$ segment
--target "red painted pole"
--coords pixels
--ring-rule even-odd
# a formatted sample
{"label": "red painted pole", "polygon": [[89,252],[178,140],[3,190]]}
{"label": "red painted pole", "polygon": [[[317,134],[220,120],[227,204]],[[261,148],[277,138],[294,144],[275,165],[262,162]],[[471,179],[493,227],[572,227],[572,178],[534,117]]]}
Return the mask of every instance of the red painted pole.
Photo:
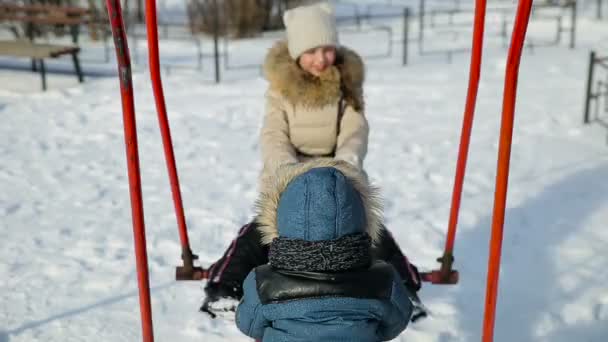
{"label": "red painted pole", "polygon": [[505,213],[511,148],[514,118],[519,66],[533,0],[520,0],[518,7],[514,25],[507,63],[503,99],[503,107],[498,157],[495,194],[489,257],[484,320],[482,342],[493,342],[495,315],[498,288],[504,220]]}
{"label": "red painted pole", "polygon": [[142,330],[144,342],[153,342],[153,332],[150,295],[144,219],[137,137],[131,73],[131,66],[127,41],[122,17],[120,0],[106,0],[107,7],[115,45],[118,65],[118,73],[121,93],[124,129],[131,205],[132,209],[132,219],[136,257]]}
{"label": "red painted pole", "polygon": [[156,0],[146,0],[145,15],[148,37],[147,35],[148,44],[150,73],[160,129],[162,137],[166,162],[170,181],[179,234],[182,247],[182,258],[185,265],[177,268],[176,278],[179,280],[189,280],[200,279],[202,276],[200,268],[193,266],[193,260],[198,257],[192,254],[189,241],[182,200],[171,135],[162,84],[162,80],[160,70],[158,38]]}
{"label": "red painted pole", "polygon": [[461,138],[454,185],[450,215],[448,227],[449,231],[445,249],[449,252],[453,251],[457,223],[467,159],[471,133],[479,84],[482,54],[485,17],[486,4],[486,0],[477,0],[475,12],[476,11],[473,36],[473,45],[471,59],[471,64],[467,97],[465,107]]}
{"label": "red painted pole", "polygon": [[479,83],[482,57],[483,41],[486,7],[486,0],[476,0],[475,13],[469,80],[468,89],[464,113],[459,151],[456,168],[446,243],[444,253],[442,257],[437,260],[441,262],[441,269],[422,276],[424,280],[430,281],[436,284],[455,284],[458,280],[458,274],[452,270],[454,245],[463,184],[465,173],[469,147]]}
{"label": "red painted pole", "polygon": [[467,160],[476,102],[479,85],[482,55],[486,5],[486,0],[477,0],[476,2],[472,52],[470,74],[467,97],[465,107],[459,152],[457,163],[453,194],[448,228],[449,230],[445,248],[447,252],[452,253],[454,246],[455,236],[464,178]]}

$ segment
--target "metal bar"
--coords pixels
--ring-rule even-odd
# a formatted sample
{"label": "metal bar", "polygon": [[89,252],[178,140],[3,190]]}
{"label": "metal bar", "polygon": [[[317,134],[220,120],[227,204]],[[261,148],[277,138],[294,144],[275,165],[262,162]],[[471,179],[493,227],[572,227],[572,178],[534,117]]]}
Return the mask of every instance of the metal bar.
{"label": "metal bar", "polygon": [[561,42],[561,38],[563,30],[562,17],[560,16],[558,17],[557,18],[557,28],[555,44],[557,45],[558,44]]}
{"label": "metal bar", "polygon": [[81,68],[78,56],[78,52],[73,52],[72,55],[72,57],[75,69],[79,82],[80,83],[82,83],[84,81],[83,77],[83,73]]}
{"label": "metal bar", "polygon": [[178,227],[182,250],[182,258],[184,262],[184,268],[189,269],[193,269],[193,259],[195,259],[190,248],[181,194],[178,174],[175,159],[166,106],[162,83],[159,53],[157,15],[155,0],[146,0],[145,14],[148,42],[149,67],[160,129],[163,141],[164,151],[172,192],[174,206]]}
{"label": "metal bar", "polygon": [[214,31],[214,49],[215,71],[215,82],[220,84],[220,72],[219,49],[218,43],[219,37],[219,10],[217,0],[213,0],[214,11],[215,13],[213,21]]}
{"label": "metal bar", "polygon": [[408,59],[408,45],[409,29],[409,25],[410,11],[409,7],[405,7],[404,9],[403,18],[403,47],[402,64],[403,66],[407,65]]}
{"label": "metal bar", "polygon": [[486,1],[484,0],[476,0],[476,7],[472,47],[468,90],[464,114],[459,153],[457,162],[454,187],[452,197],[451,208],[448,229],[448,236],[446,242],[445,250],[446,254],[452,254],[453,250],[463,185],[473,122],[481,69]]}
{"label": "metal bar", "polygon": [[572,1],[570,2],[571,12],[571,17],[570,38],[570,49],[574,49],[575,47],[576,30],[577,16],[577,10],[576,1]]}
{"label": "metal bar", "polygon": [[[443,256],[437,259],[441,264],[440,269],[424,274],[423,279],[430,281],[435,284],[454,284],[458,282],[458,272],[451,269],[454,261],[453,253],[460,203],[465,172],[471,132],[480,77],[486,8],[486,0],[476,0],[475,7],[475,15],[472,42],[472,48],[467,96],[464,112],[463,123],[454,183],[448,227],[445,248]],[[452,54],[448,52],[448,57],[451,61]]]}
{"label": "metal bar", "polygon": [[589,57],[588,75],[587,82],[585,97],[584,117],[583,121],[585,125],[590,123],[589,111],[592,98],[592,91],[593,81],[594,67],[596,59],[596,55],[595,51],[591,51]]}
{"label": "metal bar", "polygon": [[201,43],[199,39],[198,38],[194,38],[196,43],[197,51],[197,70],[202,71],[203,67],[203,53]]}
{"label": "metal bar", "polygon": [[142,329],[142,337],[144,342],[153,342],[153,329],[150,294],[144,218],[140,173],[135,114],[132,85],[131,66],[128,47],[120,5],[120,0],[106,0],[108,15],[112,27],[117,59],[119,80],[122,104],[124,129],[130,192],[136,261]]}
{"label": "metal bar", "polygon": [[484,319],[482,342],[492,342],[493,338],[496,312],[503,233],[511,149],[519,67],[532,5],[532,0],[520,0],[516,15],[507,62],[503,99],[502,118],[500,134],[494,204],[489,257]]}
{"label": "metal bar", "polygon": [[42,85],[43,91],[46,91],[47,89],[46,70],[44,61],[41,57],[38,61],[40,67],[40,71],[42,80]]}
{"label": "metal bar", "polygon": [[603,83],[603,85],[604,91],[601,91],[602,87],[600,87],[600,93],[602,97],[603,95],[604,105],[604,111],[608,113],[608,74],[606,74],[606,82]]}
{"label": "metal bar", "polygon": [[422,54],[423,52],[424,29],[424,22],[425,0],[419,0],[419,10],[418,17],[419,23],[418,42],[419,54]]}

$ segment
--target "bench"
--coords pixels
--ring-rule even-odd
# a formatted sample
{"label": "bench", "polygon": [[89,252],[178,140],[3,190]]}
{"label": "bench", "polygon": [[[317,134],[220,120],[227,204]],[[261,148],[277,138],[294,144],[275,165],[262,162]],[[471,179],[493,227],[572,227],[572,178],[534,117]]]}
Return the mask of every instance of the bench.
{"label": "bench", "polygon": [[[83,82],[83,76],[78,57],[80,50],[77,44],[80,25],[89,22],[90,11],[86,8],[52,5],[30,5],[8,4],[2,3],[0,7],[0,22],[6,22],[16,25],[24,25],[25,35],[19,34],[18,26],[13,26],[12,30],[17,40],[0,40],[0,55],[18,58],[31,58],[33,71],[40,70],[43,90],[46,90],[46,68],[43,60],[50,58],[57,58],[64,55],[71,55],[79,82]],[[69,26],[73,44],[57,44],[35,42],[36,29],[45,25],[55,26],[60,25]]]}
{"label": "bench", "polygon": [[35,43],[25,40],[20,40],[16,41],[0,41],[0,55],[15,57],[30,58],[33,62],[33,70],[39,69],[41,74],[42,82],[42,89],[47,90],[46,77],[46,68],[44,63],[44,59],[49,58],[56,58],[66,54],[71,54],[78,79],[81,84],[83,81],[83,76],[77,54],[80,50],[80,48],[76,46]]}

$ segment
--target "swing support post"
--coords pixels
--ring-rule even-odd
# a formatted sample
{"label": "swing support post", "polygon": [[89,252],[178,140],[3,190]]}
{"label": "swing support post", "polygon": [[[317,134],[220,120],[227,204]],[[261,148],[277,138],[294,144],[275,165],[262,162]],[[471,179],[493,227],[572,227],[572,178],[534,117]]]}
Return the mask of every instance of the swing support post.
{"label": "swing support post", "polygon": [[505,212],[512,140],[519,67],[533,0],[519,0],[507,61],[503,98],[502,118],[500,131],[494,205],[492,223],[492,227],[488,265],[487,282],[482,341],[487,342],[493,341],[500,267]]}
{"label": "swing support post", "polygon": [[134,102],[132,84],[130,56],[123,21],[120,0],[106,0],[107,9],[116,50],[121,97],[128,171],[130,197],[132,212],[132,221],[134,238],[141,319],[143,342],[153,342],[153,330],[148,267],[146,245],[144,217],[138,149]]}
{"label": "swing support post", "polygon": [[459,275],[457,271],[452,269],[454,261],[453,252],[458,218],[469,147],[480,77],[486,9],[486,0],[476,0],[474,25],[469,80],[462,130],[453,191],[446,243],[443,256],[436,260],[441,263],[440,269],[421,274],[422,280],[436,284],[456,284],[459,279]]}
{"label": "swing support post", "polygon": [[159,47],[158,40],[156,0],[146,0],[145,15],[148,45],[150,74],[164,149],[164,153],[171,186],[174,205],[182,250],[182,256],[183,265],[176,267],[176,280],[199,280],[205,278],[205,271],[200,267],[194,266],[194,260],[198,260],[198,256],[192,253],[189,241],[180,188],[168,118],[162,84],[160,69]]}

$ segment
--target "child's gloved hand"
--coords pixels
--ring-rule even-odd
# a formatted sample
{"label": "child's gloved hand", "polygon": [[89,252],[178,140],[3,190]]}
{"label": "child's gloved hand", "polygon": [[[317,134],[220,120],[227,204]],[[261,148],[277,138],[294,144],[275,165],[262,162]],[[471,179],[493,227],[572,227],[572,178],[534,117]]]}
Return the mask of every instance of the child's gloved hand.
{"label": "child's gloved hand", "polygon": [[207,313],[212,318],[224,318],[234,320],[234,314],[239,301],[237,293],[237,289],[217,284],[210,285],[209,284],[205,289],[206,296],[200,309],[200,311]]}
{"label": "child's gloved hand", "polygon": [[421,301],[418,295],[414,292],[407,290],[407,294],[413,306],[412,315],[410,319],[411,322],[414,323],[422,319],[427,317],[429,315],[429,311],[424,305]]}
{"label": "child's gloved hand", "polygon": [[212,318],[220,318],[229,320],[234,321],[236,309],[239,303],[237,299],[233,298],[225,297],[214,300],[211,300],[208,296],[204,301],[202,306],[200,310],[208,314]]}

